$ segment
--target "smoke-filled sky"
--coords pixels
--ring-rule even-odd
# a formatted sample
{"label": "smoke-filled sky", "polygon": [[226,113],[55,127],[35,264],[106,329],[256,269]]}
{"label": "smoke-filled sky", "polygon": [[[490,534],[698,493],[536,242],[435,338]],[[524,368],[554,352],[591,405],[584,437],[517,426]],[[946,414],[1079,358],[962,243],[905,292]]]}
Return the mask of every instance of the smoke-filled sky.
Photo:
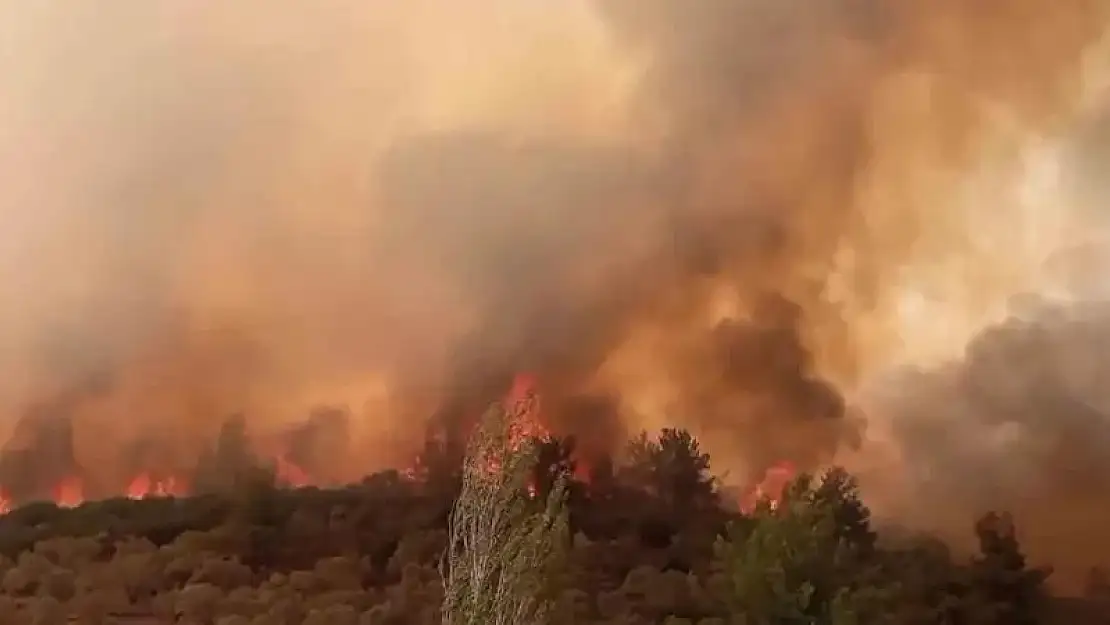
{"label": "smoke-filled sky", "polygon": [[[1051,451],[998,441],[978,430],[998,421],[949,380],[960,369],[1000,382],[992,392],[1017,393],[1030,368],[1089,362],[1110,321],[1089,321],[1072,331],[1071,302],[1107,293],[1105,154],[1110,153],[1106,0],[698,0],[485,0],[480,6],[446,0],[215,3],[124,0],[103,5],[0,0],[0,405],[8,428],[33,404],[59,402],[75,421],[78,454],[88,467],[103,464],[128,440],[156,432],[184,442],[240,411],[258,428],[296,421],[324,402],[351,408],[359,441],[352,471],[401,462],[431,416],[446,420],[477,409],[516,370],[538,374],[555,425],[609,441],[624,431],[678,424],[702,434],[723,468],[756,471],[782,456],[812,467],[848,453],[863,468],[897,460],[903,479],[919,480],[923,466],[954,476],[972,455],[1009,485],[1063,478],[1071,437],[1037,436]],[[1045,344],[992,359],[963,347],[984,325],[1001,320],[1011,296],[1039,291],[1066,298],[1056,323],[987,331],[973,345]],[[1106,426],[1093,384],[1053,392],[1068,396],[1017,424],[1051,429],[1081,418]],[[891,381],[890,368],[910,363],[921,379]],[[967,432],[959,449],[932,434],[944,422],[948,437]],[[861,392],[883,396],[865,413],[855,408]],[[1003,445],[1007,453],[980,454],[987,445]],[[954,498],[961,514],[977,505]]]}

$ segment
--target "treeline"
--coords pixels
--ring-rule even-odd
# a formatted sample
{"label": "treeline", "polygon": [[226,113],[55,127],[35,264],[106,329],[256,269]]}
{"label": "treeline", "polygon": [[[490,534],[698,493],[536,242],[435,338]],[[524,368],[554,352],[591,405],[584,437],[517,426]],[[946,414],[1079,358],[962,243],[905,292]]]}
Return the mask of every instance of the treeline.
{"label": "treeline", "polygon": [[626,461],[595,468],[590,485],[577,480],[568,442],[546,439],[516,448],[499,435],[494,414],[463,462],[429,459],[427,474],[418,482],[388,471],[343,489],[280,490],[264,472],[237,481],[234,489],[184,499],[104,500],[65,510],[48,503],[28,505],[0,518],[0,623],[186,623],[192,625],[582,624],[819,625],[998,625],[1099,623],[1103,604],[1096,596],[1078,603],[1053,599],[1046,590],[1047,571],[1028,566],[1010,518],[1002,512],[968,522],[978,539],[979,553],[958,559],[940,541],[924,536],[892,538],[877,533],[851,476],[838,469],[794,480],[776,506],[767,500],[745,515],[722,503],[706,457],[690,434],[675,429],[634,440]]}

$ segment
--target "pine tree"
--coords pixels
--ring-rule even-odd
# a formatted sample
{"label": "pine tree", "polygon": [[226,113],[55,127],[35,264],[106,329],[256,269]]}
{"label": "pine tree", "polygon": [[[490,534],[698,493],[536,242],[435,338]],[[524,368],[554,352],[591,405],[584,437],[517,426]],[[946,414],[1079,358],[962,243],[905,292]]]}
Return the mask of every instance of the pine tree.
{"label": "pine tree", "polygon": [[686,429],[664,428],[654,440],[644,432],[630,442],[626,450],[626,465],[621,472],[623,478],[634,485],[648,490],[675,509],[687,511],[712,507],[718,503],[715,479],[711,476],[709,456],[702,451],[698,442]]}
{"label": "pine tree", "polygon": [[870,528],[869,512],[859,499],[854,480],[841,470],[833,469],[819,481],[803,474],[790,484],[776,507],[766,500],[759,502],[748,521],[733,525],[725,539],[718,542],[715,559],[723,584],[718,588],[731,615],[747,625],[860,625],[880,622],[894,590],[877,573],[877,563],[874,559],[874,534]]}

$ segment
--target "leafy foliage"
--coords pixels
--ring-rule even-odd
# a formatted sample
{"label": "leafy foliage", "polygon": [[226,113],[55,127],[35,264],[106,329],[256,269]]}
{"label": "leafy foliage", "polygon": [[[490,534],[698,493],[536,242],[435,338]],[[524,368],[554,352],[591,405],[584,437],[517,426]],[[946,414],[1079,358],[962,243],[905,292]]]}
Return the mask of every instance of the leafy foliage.
{"label": "leafy foliage", "polygon": [[841,470],[831,470],[819,482],[807,475],[799,476],[786,490],[783,500],[776,505],[766,500],[759,503],[751,519],[734,524],[718,544],[716,556],[721,573],[723,598],[731,614],[740,616],[746,625],[768,625],[782,623],[804,623],[838,625],[868,622],[883,612],[889,590],[880,585],[879,576],[869,575],[877,566],[874,556],[874,533],[870,530],[869,513],[858,497],[855,483]]}
{"label": "leafy foliage", "polygon": [[643,433],[630,441],[626,449],[627,465],[622,473],[631,482],[647,489],[673,507],[686,509],[712,507],[718,503],[715,480],[710,473],[710,457],[701,451],[698,441],[687,430],[666,428],[654,439]]}
{"label": "leafy foliage", "polygon": [[975,524],[975,531],[980,547],[980,554],[973,559],[969,572],[969,593],[974,600],[971,612],[975,622],[994,625],[1031,625],[1038,622],[1043,609],[1046,595],[1044,586],[1050,572],[1045,569],[1029,568],[1020,547],[1013,521],[1008,514],[988,513]]}

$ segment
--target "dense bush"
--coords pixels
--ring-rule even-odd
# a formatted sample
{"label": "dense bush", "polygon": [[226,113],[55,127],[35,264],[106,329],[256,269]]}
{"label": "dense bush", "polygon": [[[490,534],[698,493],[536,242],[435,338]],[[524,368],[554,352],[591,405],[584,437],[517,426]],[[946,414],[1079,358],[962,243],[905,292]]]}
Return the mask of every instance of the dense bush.
{"label": "dense bush", "polygon": [[[1045,572],[1027,567],[1009,517],[998,513],[969,524],[982,545],[978,556],[960,562],[941,544],[927,538],[879,540],[851,477],[840,470],[796,479],[775,507],[765,501],[747,516],[717,506],[706,458],[687,434],[673,431],[656,440],[639,439],[632,466],[619,467],[605,485],[576,486],[578,495],[564,498],[570,525],[553,525],[559,513],[548,507],[570,484],[566,455],[535,447],[536,459],[548,454],[560,468],[542,487],[547,493],[524,500],[489,490],[477,493],[498,505],[521,505],[483,546],[508,553],[532,539],[563,542],[533,552],[550,584],[518,586],[537,595],[551,591],[535,622],[566,623],[730,625],[813,624],[817,625],[916,624],[1018,625],[1040,622],[1082,625],[1087,612],[1106,605],[1105,575],[1092,574],[1092,599],[1085,604],[1050,602],[1044,591]],[[460,487],[475,489],[468,481],[451,479],[453,486],[408,480],[387,472],[346,488],[285,490],[247,480],[238,492],[178,499],[96,501],[69,510],[35,503],[0,518],[0,624],[174,622],[195,625],[394,625],[444,623],[445,592],[444,565],[473,565],[465,557],[447,558],[449,544],[467,531],[459,507],[451,512]],[[547,523],[513,535],[530,512]],[[506,477],[499,485],[527,498],[526,489]],[[518,561],[515,575],[529,570],[529,560]]]}

